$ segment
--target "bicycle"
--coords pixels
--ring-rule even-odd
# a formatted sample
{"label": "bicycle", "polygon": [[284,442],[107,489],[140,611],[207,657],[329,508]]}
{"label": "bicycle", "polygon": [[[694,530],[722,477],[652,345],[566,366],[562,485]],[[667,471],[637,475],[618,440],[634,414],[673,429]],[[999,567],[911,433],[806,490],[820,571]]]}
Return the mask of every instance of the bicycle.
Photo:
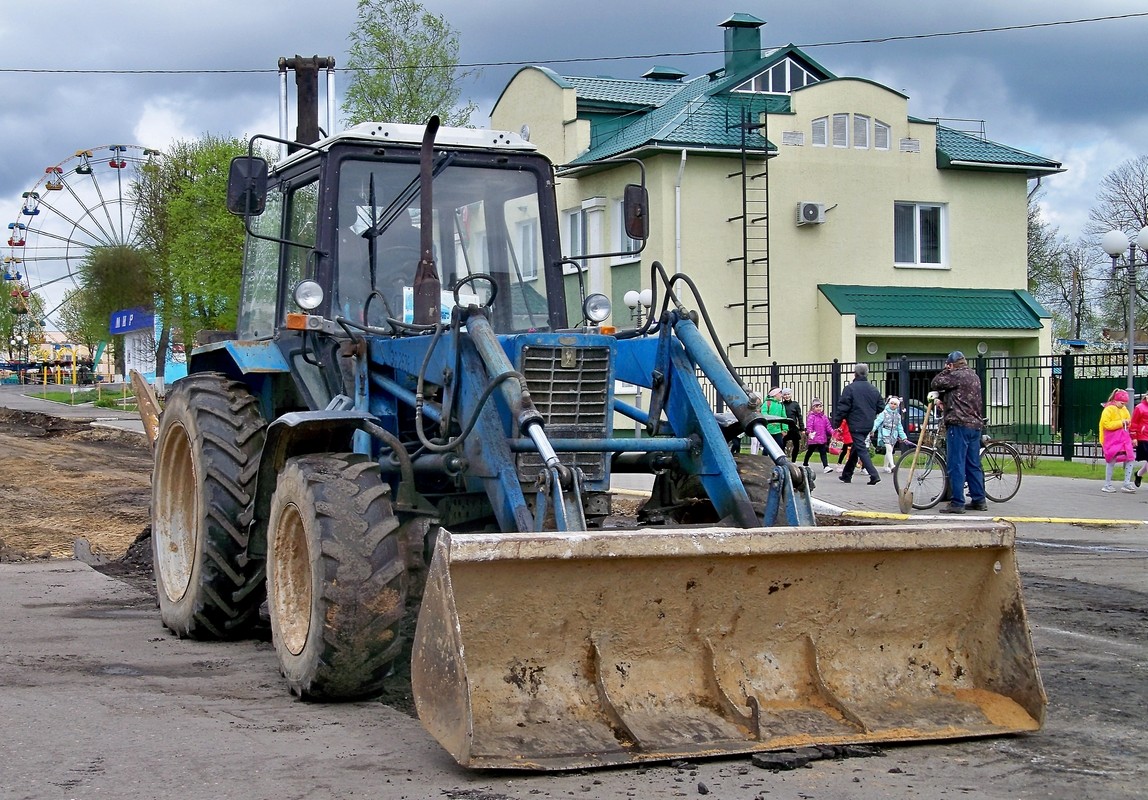
{"label": "bicycle", "polygon": [[[1005,502],[1013,498],[1019,490],[1022,477],[1022,462],[1020,454],[1014,446],[1006,441],[994,440],[984,434],[980,451],[986,498],[994,502]],[[936,444],[929,446],[922,445],[912,479],[913,508],[920,510],[932,508],[950,495],[945,451],[943,421],[938,427],[934,440]],[[906,450],[898,458],[892,474],[895,490],[901,494],[901,468],[904,464],[906,478],[915,452]]]}

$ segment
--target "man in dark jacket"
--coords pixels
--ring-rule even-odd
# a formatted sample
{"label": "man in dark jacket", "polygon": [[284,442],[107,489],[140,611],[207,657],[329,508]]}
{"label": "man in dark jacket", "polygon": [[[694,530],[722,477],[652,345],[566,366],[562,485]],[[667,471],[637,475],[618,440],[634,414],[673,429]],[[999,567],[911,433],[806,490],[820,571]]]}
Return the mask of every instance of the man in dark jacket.
{"label": "man in dark jacket", "polygon": [[855,366],[853,382],[844,389],[833,412],[832,423],[835,428],[839,427],[842,421],[846,421],[853,436],[853,445],[839,480],[850,483],[859,457],[870,478],[868,485],[879,483],[881,479],[870,455],[866,435],[871,431],[877,415],[884,407],[884,400],[881,394],[868,380],[868,366],[862,363]]}
{"label": "man in dark jacket", "polygon": [[936,375],[929,387],[939,394],[943,403],[946,438],[947,464],[951,499],[949,504],[938,509],[944,513],[964,513],[966,509],[964,489],[967,480],[969,491],[969,502],[967,507],[971,510],[986,510],[983,470],[980,461],[980,443],[983,424],[983,408],[982,385],[978,375],[969,367],[966,359],[961,351],[954,351],[947,356],[944,370]]}

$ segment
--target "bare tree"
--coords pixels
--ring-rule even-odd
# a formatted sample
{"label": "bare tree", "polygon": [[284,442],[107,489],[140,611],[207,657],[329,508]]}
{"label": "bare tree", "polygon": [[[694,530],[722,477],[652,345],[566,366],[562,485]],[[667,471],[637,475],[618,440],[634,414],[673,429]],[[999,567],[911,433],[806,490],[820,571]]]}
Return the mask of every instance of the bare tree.
{"label": "bare tree", "polygon": [[[1090,211],[1086,233],[1092,236],[1097,244],[1102,235],[1111,230],[1119,230],[1134,236],[1148,224],[1148,156],[1140,156],[1123,163],[1103,178],[1095,206]],[[1099,253],[1109,265],[1107,286],[1100,299],[1099,308],[1102,321],[1113,329],[1123,330],[1126,326],[1127,310],[1130,294],[1128,290],[1127,255],[1117,261],[1115,270],[1106,254]],[[1148,313],[1145,302],[1148,297],[1144,288],[1148,283],[1148,267],[1135,270],[1136,330],[1143,330]],[[1136,261],[1143,263],[1145,254],[1139,254]]]}
{"label": "bare tree", "polygon": [[1072,243],[1060,235],[1058,229],[1043,221],[1037,201],[1038,195],[1029,197],[1028,222],[1028,284],[1030,292],[1053,315],[1053,336],[1071,339],[1091,338],[1099,334],[1093,307],[1101,292],[1109,288],[1109,277],[1095,257],[1093,248],[1083,241]]}
{"label": "bare tree", "polygon": [[1102,180],[1096,203],[1090,211],[1090,221],[1086,229],[1087,234],[1100,236],[1110,230],[1116,229],[1131,233],[1137,232],[1148,223],[1148,156],[1141,156],[1122,163]]}

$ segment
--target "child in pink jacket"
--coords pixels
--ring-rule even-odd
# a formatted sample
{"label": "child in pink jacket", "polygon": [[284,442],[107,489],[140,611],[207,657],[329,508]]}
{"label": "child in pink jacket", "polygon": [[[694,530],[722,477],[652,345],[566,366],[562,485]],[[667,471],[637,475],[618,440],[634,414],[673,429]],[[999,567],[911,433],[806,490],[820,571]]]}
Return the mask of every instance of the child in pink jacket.
{"label": "child in pink jacket", "polygon": [[811,453],[818,452],[823,466],[823,473],[828,473],[833,471],[828,462],[827,454],[828,444],[832,435],[832,426],[828,417],[825,413],[822,401],[818,398],[814,398],[811,405],[811,409],[806,418],[806,450],[803,465],[808,467]]}
{"label": "child in pink jacket", "polygon": [[1117,491],[1112,482],[1114,468],[1117,463],[1123,463],[1124,477],[1121,491],[1128,493],[1136,492],[1132,482],[1133,447],[1130,432],[1130,415],[1126,407],[1129,397],[1127,392],[1121,389],[1115,389],[1108,400],[1104,405],[1099,424],[1099,438],[1105,459],[1105,481],[1101,491],[1108,493],[1112,493]]}

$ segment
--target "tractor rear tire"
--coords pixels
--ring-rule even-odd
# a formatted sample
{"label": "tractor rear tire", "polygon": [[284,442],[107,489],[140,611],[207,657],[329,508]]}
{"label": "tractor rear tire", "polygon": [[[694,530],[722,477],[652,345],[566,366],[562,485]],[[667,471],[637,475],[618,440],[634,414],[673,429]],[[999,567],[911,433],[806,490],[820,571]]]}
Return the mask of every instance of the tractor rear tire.
{"label": "tractor rear tire", "polygon": [[326,701],[356,699],[379,694],[392,664],[403,648],[400,626],[404,619],[408,588],[408,575],[396,517],[376,463],[359,454],[320,454],[289,458],[279,477],[269,518],[267,580],[272,637],[282,672],[292,692],[305,699]]}
{"label": "tractor rear tire", "polygon": [[160,421],[153,478],[152,521],[153,566],[162,623],[178,636],[199,639],[234,639],[247,635],[256,622],[263,597],[262,562],[247,560],[247,531],[239,519],[252,501],[260,453],[264,442],[266,424],[259,411],[258,401],[245,386],[217,373],[196,373],[174,383]]}

